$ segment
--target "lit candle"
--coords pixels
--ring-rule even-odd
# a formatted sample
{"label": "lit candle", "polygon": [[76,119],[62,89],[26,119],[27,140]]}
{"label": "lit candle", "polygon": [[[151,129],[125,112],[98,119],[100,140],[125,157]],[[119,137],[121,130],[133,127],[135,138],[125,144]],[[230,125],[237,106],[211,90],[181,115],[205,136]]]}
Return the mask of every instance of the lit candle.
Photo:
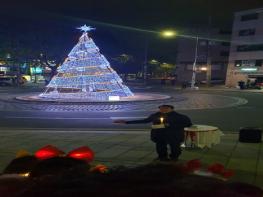
{"label": "lit candle", "polygon": [[29,171],[28,173],[23,173],[19,174],[20,176],[25,177],[29,177],[30,175]]}
{"label": "lit candle", "polygon": [[161,124],[163,124],[164,118],[162,116],[160,119]]}

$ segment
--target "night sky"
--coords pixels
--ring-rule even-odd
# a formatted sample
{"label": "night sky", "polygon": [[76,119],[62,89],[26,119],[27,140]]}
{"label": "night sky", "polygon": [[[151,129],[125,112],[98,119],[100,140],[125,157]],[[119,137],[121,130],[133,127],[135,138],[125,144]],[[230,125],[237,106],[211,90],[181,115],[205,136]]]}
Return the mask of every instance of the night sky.
{"label": "night sky", "polygon": [[29,17],[37,16],[40,10],[47,13],[55,13],[60,15],[71,16],[106,22],[117,23],[115,24],[146,26],[152,27],[165,25],[172,26],[197,23],[202,24],[206,24],[208,20],[208,15],[212,16],[214,23],[222,25],[231,23],[232,13],[235,11],[243,10],[252,8],[263,7],[263,1],[259,0],[134,0],[130,1],[126,0],[87,0],[83,1],[77,0],[72,1],[50,0],[41,0],[43,1],[35,0],[11,0],[4,2],[1,1],[1,11],[7,11],[13,15],[20,16],[19,10],[25,15]]}
{"label": "night sky", "polygon": [[[155,35],[132,30],[126,27],[133,27],[141,29],[152,30],[158,31],[164,28],[173,28],[177,29],[194,26],[207,27],[211,18],[213,27],[220,27],[231,30],[233,16],[233,12],[248,9],[263,7],[263,0],[257,0],[157,0],[99,0],[88,0],[84,1],[76,0],[72,1],[48,0],[10,0],[1,3],[0,16],[0,40],[5,43],[11,48],[25,47],[43,51],[51,56],[60,56],[65,57],[77,41],[80,34],[75,28],[85,23],[89,25],[97,27],[96,31],[92,33],[96,44],[102,49],[102,53],[111,57],[115,56],[122,53],[128,53],[137,57],[142,61],[144,54],[145,43],[149,44],[149,58],[166,58],[170,61],[175,61],[174,56],[175,46],[174,41],[162,41]],[[125,27],[117,28],[111,24]]]}

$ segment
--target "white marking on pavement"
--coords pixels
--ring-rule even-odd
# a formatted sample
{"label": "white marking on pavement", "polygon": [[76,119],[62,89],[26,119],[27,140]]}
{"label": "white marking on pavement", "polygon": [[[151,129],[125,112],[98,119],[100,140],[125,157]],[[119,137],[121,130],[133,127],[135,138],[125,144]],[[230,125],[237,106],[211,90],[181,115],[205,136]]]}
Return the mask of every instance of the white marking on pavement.
{"label": "white marking on pavement", "polygon": [[[146,131],[135,131],[137,130],[129,131],[125,131],[108,130],[102,131],[104,130],[98,131],[100,130],[95,131],[87,130],[89,131],[85,130],[87,131],[82,130],[68,131],[61,131],[51,130],[53,131],[47,130],[41,130],[36,132],[39,132],[37,133],[41,132],[56,133],[93,133],[98,134],[96,133],[101,134],[144,134],[149,133],[149,129],[148,131],[144,130]],[[34,132],[35,134],[35,131],[31,131]]]}
{"label": "white marking on pavement", "polygon": [[93,120],[106,119],[110,119],[109,117],[105,118],[101,117],[102,118],[96,118],[80,117],[34,117],[20,116],[22,117],[18,116],[7,116],[4,118],[9,119],[42,119],[46,120],[44,119],[61,120],[69,119],[72,120],[78,120],[82,119],[86,120],[89,119]]}
{"label": "white marking on pavement", "polygon": [[[2,132],[6,132],[7,129],[9,133],[10,132],[19,132],[38,133],[40,132],[45,133],[91,133],[110,134],[149,134],[150,130],[150,129],[139,129],[119,128],[110,129],[106,128],[60,128],[18,128],[20,129],[14,128],[9,128],[0,127],[0,135]],[[228,131],[224,131],[224,136],[229,136],[233,135],[235,136],[239,134],[236,132]]]}
{"label": "white marking on pavement", "polygon": [[[106,128],[100,127],[96,128],[78,128],[74,127],[70,128],[55,128],[53,127],[49,128],[29,127],[28,128],[26,127],[13,128],[7,127],[0,127],[0,133],[2,129],[3,130],[24,130],[30,130],[34,131],[39,130],[53,130],[68,131],[66,130],[75,131],[104,131],[113,130],[113,128]],[[115,131],[123,130],[128,131],[132,131],[137,130],[135,131],[140,131],[147,130],[144,128],[114,128]]]}
{"label": "white marking on pavement", "polygon": [[44,120],[46,119],[51,120],[49,119],[54,120],[63,120],[67,119],[72,120],[92,120],[109,119],[113,119],[111,120],[120,119],[142,119],[147,117],[100,117],[96,118],[84,117],[44,117],[28,116],[5,116],[6,119],[44,119]]}
{"label": "white marking on pavement", "polygon": [[85,133],[104,134],[148,134],[150,130],[148,129],[110,129],[91,129],[81,130],[72,129],[74,130],[58,129],[50,129],[52,130],[46,129],[36,129],[38,130],[33,129],[29,128],[31,129],[12,129],[7,131],[10,132],[19,132],[38,133]]}
{"label": "white marking on pavement", "polygon": [[110,119],[143,119],[148,117],[110,117]]}

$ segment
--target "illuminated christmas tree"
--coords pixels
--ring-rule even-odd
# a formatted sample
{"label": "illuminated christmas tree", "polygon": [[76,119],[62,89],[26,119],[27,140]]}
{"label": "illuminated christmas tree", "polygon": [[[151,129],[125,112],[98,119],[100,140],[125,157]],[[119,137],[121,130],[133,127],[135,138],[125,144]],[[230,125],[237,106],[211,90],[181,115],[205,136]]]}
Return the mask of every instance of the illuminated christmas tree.
{"label": "illuminated christmas tree", "polygon": [[91,38],[89,37],[88,32],[95,29],[85,25],[79,28],[83,33],[78,42],[71,51],[68,56],[64,62],[58,69],[57,75],[55,75],[47,86],[45,92],[40,95],[40,97],[59,99],[77,99],[94,100],[92,101],[100,100],[110,100],[110,98],[115,98],[124,97],[133,96],[133,94],[127,86],[123,85],[122,79],[118,75],[111,67],[109,63],[105,57],[100,53],[99,48],[95,44]]}

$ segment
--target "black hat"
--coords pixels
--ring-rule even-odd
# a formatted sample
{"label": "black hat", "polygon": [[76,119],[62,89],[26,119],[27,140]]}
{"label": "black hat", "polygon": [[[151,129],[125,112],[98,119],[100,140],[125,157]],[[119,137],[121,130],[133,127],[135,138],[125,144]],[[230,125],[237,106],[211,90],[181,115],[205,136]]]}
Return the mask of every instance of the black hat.
{"label": "black hat", "polygon": [[161,105],[157,108],[165,107],[169,107],[168,108],[174,109],[174,106],[172,105]]}

